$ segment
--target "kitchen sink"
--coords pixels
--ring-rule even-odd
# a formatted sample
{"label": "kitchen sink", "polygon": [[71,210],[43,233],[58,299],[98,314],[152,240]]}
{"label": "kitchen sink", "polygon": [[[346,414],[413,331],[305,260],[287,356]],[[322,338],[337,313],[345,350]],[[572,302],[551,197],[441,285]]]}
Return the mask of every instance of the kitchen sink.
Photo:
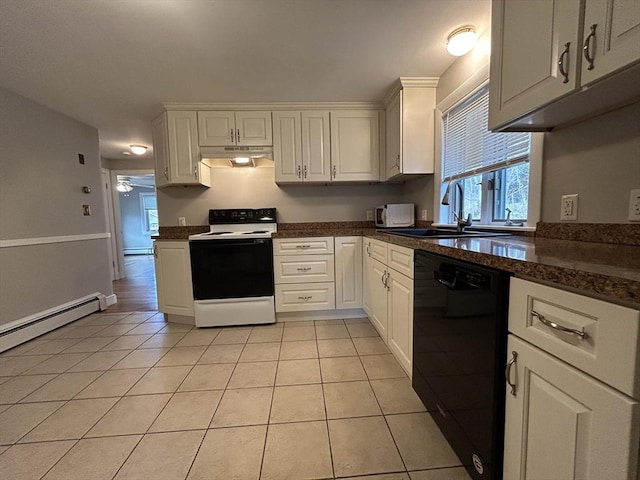
{"label": "kitchen sink", "polygon": [[451,238],[484,237],[507,236],[511,233],[480,231],[464,231],[460,232],[450,229],[431,228],[427,229],[417,228],[403,228],[399,229],[379,230],[381,232],[389,234],[415,238],[440,238],[442,239]]}

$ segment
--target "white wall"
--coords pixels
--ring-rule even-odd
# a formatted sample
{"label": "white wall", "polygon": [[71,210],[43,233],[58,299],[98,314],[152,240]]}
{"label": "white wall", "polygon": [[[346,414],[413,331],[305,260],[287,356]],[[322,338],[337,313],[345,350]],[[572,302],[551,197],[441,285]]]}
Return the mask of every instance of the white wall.
{"label": "white wall", "polygon": [[401,200],[401,185],[347,185],[337,186],[309,185],[279,186],[274,183],[274,169],[270,167],[244,168],[212,168],[212,187],[166,187],[157,190],[158,204],[161,226],[176,226],[178,216],[185,216],[188,225],[208,225],[208,210],[215,208],[247,208],[276,207],[278,211],[278,222],[366,221],[366,210],[371,210],[377,205]]}
{"label": "white wall", "polygon": [[[0,241],[46,237],[106,233],[102,192],[97,130],[0,87]],[[4,324],[96,292],[112,295],[107,249],[107,238],[36,246],[0,247],[0,324]],[[92,216],[82,216],[82,203],[91,205]],[[85,155],[85,165],[79,165],[78,152]],[[82,186],[91,186],[92,194],[82,193]]]}
{"label": "white wall", "polygon": [[560,218],[561,195],[578,193],[578,223],[627,223],[630,190],[640,188],[640,102],[636,104],[567,128],[556,130],[545,135],[543,171],[542,220],[548,222],[558,222]]}

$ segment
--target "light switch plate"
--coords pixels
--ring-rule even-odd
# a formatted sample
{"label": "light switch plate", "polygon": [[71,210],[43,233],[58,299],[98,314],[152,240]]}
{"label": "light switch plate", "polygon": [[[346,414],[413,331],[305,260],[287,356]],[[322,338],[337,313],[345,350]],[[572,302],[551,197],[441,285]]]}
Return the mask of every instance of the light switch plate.
{"label": "light switch plate", "polygon": [[366,220],[368,221],[372,221],[374,220],[373,215],[373,211],[371,210],[367,210],[366,213]]}
{"label": "light switch plate", "polygon": [[561,201],[561,209],[560,220],[577,220],[578,198],[578,194],[574,194],[570,195],[563,195]]}

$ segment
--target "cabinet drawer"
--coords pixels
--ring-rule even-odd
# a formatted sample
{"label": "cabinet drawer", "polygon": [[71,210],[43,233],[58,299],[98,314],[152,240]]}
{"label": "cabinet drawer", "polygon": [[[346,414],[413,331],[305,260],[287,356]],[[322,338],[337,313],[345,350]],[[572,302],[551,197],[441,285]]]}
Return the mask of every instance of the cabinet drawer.
{"label": "cabinet drawer", "polygon": [[371,257],[385,264],[387,263],[387,243],[377,240],[369,238],[365,238],[365,245],[366,243],[365,249],[366,253]]}
{"label": "cabinet drawer", "polygon": [[414,253],[413,249],[399,246],[392,244],[388,244],[387,257],[387,265],[391,268],[411,278],[414,278]]}
{"label": "cabinet drawer", "polygon": [[326,282],[322,283],[292,284],[275,285],[276,307],[276,312],[309,311],[335,309],[335,288],[333,282]]}
{"label": "cabinet drawer", "polygon": [[317,254],[333,254],[334,250],[333,237],[309,237],[307,238],[275,239],[273,241],[274,255],[294,255]]}
{"label": "cabinet drawer", "polygon": [[322,282],[334,282],[334,255],[289,255],[274,257],[274,275],[276,284],[289,283]]}
{"label": "cabinet drawer", "polygon": [[[640,311],[512,277],[510,291],[509,318],[509,330],[516,335],[630,396],[640,399]],[[584,339],[577,335],[560,331],[558,327],[584,332]],[[551,322],[557,327],[546,325],[543,320]]]}

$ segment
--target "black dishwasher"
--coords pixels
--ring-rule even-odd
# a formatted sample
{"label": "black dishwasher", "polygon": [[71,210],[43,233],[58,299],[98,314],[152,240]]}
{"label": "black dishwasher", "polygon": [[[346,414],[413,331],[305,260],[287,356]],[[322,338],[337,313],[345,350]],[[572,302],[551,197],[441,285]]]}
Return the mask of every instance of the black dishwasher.
{"label": "black dishwasher", "polygon": [[413,353],[413,387],[473,479],[481,480],[502,478],[504,423],[505,386],[503,372],[506,355],[509,273],[451,259],[447,257],[417,250],[415,256]]}

